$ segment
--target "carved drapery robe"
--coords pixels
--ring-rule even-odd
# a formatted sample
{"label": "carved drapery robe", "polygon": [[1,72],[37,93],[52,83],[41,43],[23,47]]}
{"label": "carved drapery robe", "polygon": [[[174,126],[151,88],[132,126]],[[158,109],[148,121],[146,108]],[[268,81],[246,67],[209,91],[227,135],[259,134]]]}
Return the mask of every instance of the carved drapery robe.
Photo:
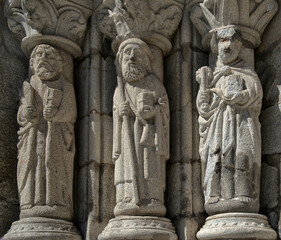
{"label": "carved drapery robe", "polygon": [[[120,93],[120,85],[116,89],[114,97],[113,119],[114,123],[113,146],[113,158],[115,162],[115,180],[117,200],[117,206],[123,203],[132,203],[137,204],[140,208],[132,213],[136,215],[165,215],[164,200],[166,161],[169,157],[169,108],[168,97],[163,85],[154,75],[150,75],[136,82],[125,83],[124,90],[125,100],[129,102],[132,111],[126,124],[120,116],[118,106],[123,102]],[[148,104],[153,106],[156,110],[155,116],[149,120],[141,119],[138,113],[139,104]],[[132,178],[136,177],[136,184]],[[123,126],[128,123],[129,127]],[[122,207],[126,208],[126,204]]]}
{"label": "carved drapery robe", "polygon": [[[33,76],[29,82],[24,83],[25,92],[18,113],[18,122],[21,127],[18,133],[19,137],[18,149],[19,153],[18,160],[18,186],[20,198],[21,212],[21,217],[37,216],[57,218],[69,220],[72,218],[72,212],[73,164],[75,151],[74,124],[77,114],[74,90],[73,85],[61,76],[58,80],[52,81],[41,81],[37,76]],[[43,115],[43,109],[47,104],[51,104],[59,108],[50,121],[46,120]],[[23,112],[28,105],[33,105],[35,108],[35,117],[33,121],[29,121],[24,117]]]}
{"label": "carved drapery robe", "polygon": [[255,200],[254,210],[259,211],[259,189],[261,154],[261,143],[260,124],[258,118],[260,112],[262,100],[262,89],[259,78],[253,69],[244,61],[239,60],[228,67],[220,68],[216,68],[212,79],[208,87],[211,91],[209,104],[207,108],[203,108],[199,100],[201,92],[200,90],[197,99],[197,107],[199,112],[200,136],[200,154],[203,165],[203,184],[205,199],[207,204],[210,198],[217,197],[222,200],[233,199],[240,197],[248,197]]}

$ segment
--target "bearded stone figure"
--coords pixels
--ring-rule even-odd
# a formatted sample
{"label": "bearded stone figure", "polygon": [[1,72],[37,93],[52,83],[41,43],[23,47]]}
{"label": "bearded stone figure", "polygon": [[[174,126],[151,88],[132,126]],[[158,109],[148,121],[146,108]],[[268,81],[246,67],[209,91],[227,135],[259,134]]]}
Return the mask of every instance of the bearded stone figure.
{"label": "bearded stone figure", "polygon": [[203,174],[203,187],[205,198],[205,209],[209,215],[228,212],[250,212],[254,213],[259,211],[259,196],[261,157],[261,143],[260,124],[258,118],[260,112],[262,100],[262,89],[260,81],[256,73],[253,68],[239,57],[239,53],[242,45],[240,33],[234,26],[227,26],[216,30],[211,42],[212,51],[218,55],[217,65],[214,72],[208,67],[204,67],[198,70],[197,75],[197,80],[200,84],[200,88],[197,99],[197,107],[199,112],[200,136],[200,154],[202,162]]}
{"label": "bearded stone figure", "polygon": [[19,137],[18,149],[19,153],[18,160],[18,186],[20,198],[21,218],[36,217],[59,218],[57,219],[71,220],[72,216],[72,204],[73,163],[75,151],[74,132],[74,123],[76,119],[76,104],[74,90],[71,80],[65,78],[62,73],[63,69],[63,64],[67,63],[67,59],[72,62],[72,58],[65,53],[49,45],[41,44],[34,49],[31,55],[30,65],[33,75],[28,83],[26,80],[23,85],[23,95],[18,113],[18,122],[21,127],[18,133]]}
{"label": "bearded stone figure", "polygon": [[118,77],[118,86],[115,91],[113,113],[114,128],[113,159],[115,163],[115,172],[116,198],[117,204],[114,210],[115,216],[133,215],[136,216],[164,216],[166,212],[164,204],[165,176],[165,169],[166,161],[169,157],[169,108],[168,97],[163,85],[157,77],[152,73],[151,62],[153,57],[149,48],[142,40],[134,38],[124,41],[120,46],[116,58],[116,62]]}

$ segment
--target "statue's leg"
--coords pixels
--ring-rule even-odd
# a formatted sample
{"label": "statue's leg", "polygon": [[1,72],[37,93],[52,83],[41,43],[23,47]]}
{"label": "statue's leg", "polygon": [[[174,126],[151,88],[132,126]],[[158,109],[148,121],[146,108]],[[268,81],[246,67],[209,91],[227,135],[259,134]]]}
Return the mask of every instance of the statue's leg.
{"label": "statue's leg", "polygon": [[243,201],[248,202],[252,200],[253,199],[253,195],[254,185],[250,178],[251,178],[251,176],[249,172],[249,158],[247,155],[243,154],[239,153],[241,154],[237,154],[236,160],[236,164],[235,169],[236,167],[235,178],[235,196],[239,198]]}
{"label": "statue's leg", "polygon": [[221,195],[223,199],[232,199],[234,195],[234,172],[235,174],[234,165],[234,149],[232,149],[226,154],[227,155],[222,157],[222,161],[221,178]]}
{"label": "statue's leg", "polygon": [[207,203],[213,203],[218,202],[221,194],[221,163],[220,159],[219,159],[214,158],[209,160],[216,160],[216,162],[214,166],[214,169],[210,169],[208,170],[208,166],[206,170],[208,171],[212,170],[210,185],[210,191],[209,198],[207,201]]}
{"label": "statue's leg", "polygon": [[45,162],[45,158],[43,158],[40,156],[38,156],[38,160],[36,169],[35,178],[35,191],[36,193],[34,203],[35,201],[35,205],[41,205],[41,206],[46,204],[46,182],[42,180],[45,179],[46,179],[46,173]]}

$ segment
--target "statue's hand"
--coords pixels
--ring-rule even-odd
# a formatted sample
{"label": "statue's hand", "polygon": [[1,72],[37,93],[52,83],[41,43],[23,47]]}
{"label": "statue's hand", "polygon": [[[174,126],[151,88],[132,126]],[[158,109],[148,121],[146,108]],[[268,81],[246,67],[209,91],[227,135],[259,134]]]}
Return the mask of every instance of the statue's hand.
{"label": "statue's hand", "polygon": [[128,102],[128,101],[121,103],[119,107],[119,115],[120,117],[125,116],[129,116],[132,112],[132,111]]}
{"label": "statue's hand", "polygon": [[204,85],[205,88],[206,86],[206,89],[209,81],[209,80],[213,78],[213,73],[211,68],[207,66],[203,66],[205,67],[202,67],[196,71],[196,80],[200,85]]}
{"label": "statue's hand", "polygon": [[48,121],[51,121],[53,116],[54,116],[58,109],[56,106],[50,105],[48,105],[44,107],[43,114],[44,118]]}
{"label": "statue's hand", "polygon": [[29,105],[24,108],[22,113],[23,117],[27,119],[28,121],[33,122],[34,119],[36,119],[36,114],[35,116],[36,110],[34,105]]}
{"label": "statue's hand", "polygon": [[154,118],[156,111],[156,109],[152,106],[147,105],[143,106],[140,110],[139,108],[139,113],[142,118],[148,120]]}
{"label": "statue's hand", "polygon": [[236,93],[231,99],[230,102],[234,104],[238,103],[239,102],[243,99],[243,93],[241,92]]}

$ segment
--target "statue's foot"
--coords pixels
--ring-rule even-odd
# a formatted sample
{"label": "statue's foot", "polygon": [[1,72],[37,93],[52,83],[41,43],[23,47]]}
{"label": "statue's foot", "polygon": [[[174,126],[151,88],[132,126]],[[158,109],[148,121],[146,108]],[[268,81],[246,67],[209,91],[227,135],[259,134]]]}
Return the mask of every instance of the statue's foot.
{"label": "statue's foot", "polygon": [[28,205],[21,206],[21,210],[25,210],[30,209],[35,205],[30,205],[32,204]]}
{"label": "statue's foot", "polygon": [[206,202],[206,204],[213,204],[219,202],[220,198],[217,196],[212,196],[214,197],[210,197]]}
{"label": "statue's foot", "polygon": [[244,196],[239,196],[235,198],[234,199],[244,203],[249,203],[253,201],[254,201],[254,199],[250,197]]}
{"label": "statue's foot", "polygon": [[160,200],[155,199],[151,199],[150,204],[149,202],[148,207],[155,206],[159,206],[163,204],[161,203]]}
{"label": "statue's foot", "polygon": [[139,208],[139,206],[134,203],[135,202],[129,201],[127,202],[126,200],[118,203],[117,203],[114,209],[114,212],[115,216],[126,215],[135,215],[137,211]]}

